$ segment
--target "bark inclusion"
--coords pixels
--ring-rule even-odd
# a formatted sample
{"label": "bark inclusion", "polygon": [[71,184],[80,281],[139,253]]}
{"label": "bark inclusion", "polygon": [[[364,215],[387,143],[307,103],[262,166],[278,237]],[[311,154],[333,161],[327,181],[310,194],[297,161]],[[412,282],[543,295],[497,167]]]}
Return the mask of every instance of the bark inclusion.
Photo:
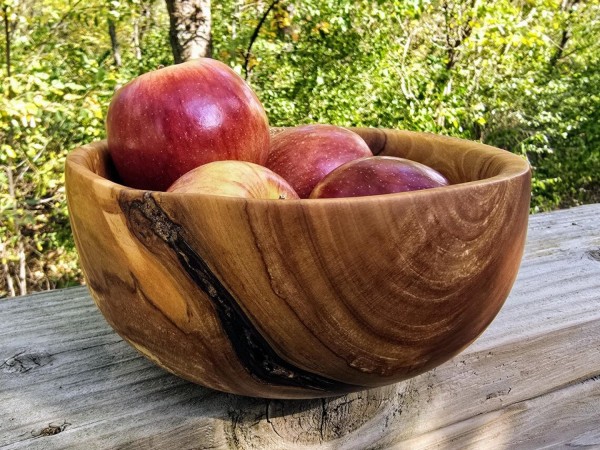
{"label": "bark inclusion", "polygon": [[164,242],[176,254],[180,264],[195,283],[211,300],[221,324],[239,360],[249,373],[260,382],[276,385],[298,387],[327,392],[351,392],[363,389],[364,387],[340,382],[299,368],[280,357],[261,334],[242,310],[233,296],[203,260],[186,241],[184,229],[173,221],[160,207],[149,191],[140,199],[130,200],[120,199],[121,208],[124,212],[130,229],[146,247],[151,247],[157,238]]}

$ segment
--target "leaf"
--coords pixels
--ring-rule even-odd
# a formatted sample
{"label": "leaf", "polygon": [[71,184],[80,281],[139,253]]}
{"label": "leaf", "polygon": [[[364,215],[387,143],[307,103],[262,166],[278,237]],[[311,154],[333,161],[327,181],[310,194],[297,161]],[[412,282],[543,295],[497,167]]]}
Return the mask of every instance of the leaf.
{"label": "leaf", "polygon": [[71,82],[68,82],[64,84],[65,87],[71,90],[78,91],[83,91],[87,90],[85,86]]}
{"label": "leaf", "polygon": [[6,144],[2,144],[2,151],[8,158],[12,159],[16,159],[17,157],[17,155],[13,148],[11,146]]}

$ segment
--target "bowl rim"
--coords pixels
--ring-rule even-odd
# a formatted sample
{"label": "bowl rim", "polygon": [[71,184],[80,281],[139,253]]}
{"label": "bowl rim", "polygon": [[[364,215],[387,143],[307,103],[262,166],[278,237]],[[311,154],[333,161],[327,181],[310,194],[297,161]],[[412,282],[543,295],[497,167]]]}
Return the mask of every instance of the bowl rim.
{"label": "bowl rim", "polygon": [[[180,193],[134,188],[124,185],[104,177],[93,171],[86,162],[84,155],[96,154],[101,158],[108,156],[108,144],[106,139],[91,142],[73,149],[66,157],[65,168],[73,170],[86,179],[93,185],[103,188],[125,190],[133,194],[153,193],[165,199],[170,198],[219,198],[221,202],[240,203],[292,205],[328,205],[357,204],[393,201],[401,199],[408,201],[409,199],[442,194],[451,195],[475,188],[500,184],[524,177],[531,178],[531,166],[525,158],[505,150],[474,141],[427,132],[420,132],[382,128],[374,128],[360,127],[358,128],[347,128],[353,131],[378,130],[401,134],[410,137],[427,138],[441,143],[448,142],[458,147],[468,147],[471,152],[474,148],[499,163],[498,173],[488,178],[452,184],[444,186],[420,190],[376,195],[338,198],[298,199],[263,199],[227,196],[203,193]],[[383,148],[377,152],[373,152],[373,156],[386,156],[380,154]],[[68,175],[65,180],[68,184]]]}

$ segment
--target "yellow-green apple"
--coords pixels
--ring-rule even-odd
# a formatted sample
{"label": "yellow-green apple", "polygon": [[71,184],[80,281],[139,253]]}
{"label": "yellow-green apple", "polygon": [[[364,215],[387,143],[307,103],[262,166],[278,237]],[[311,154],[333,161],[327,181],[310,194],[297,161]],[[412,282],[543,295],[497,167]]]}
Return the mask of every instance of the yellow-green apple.
{"label": "yellow-green apple", "polygon": [[432,168],[420,163],[402,158],[383,156],[374,156],[351,161],[337,168],[319,182],[311,193],[310,198],[332,198],[366,196],[411,191],[439,187],[448,185],[448,180],[441,174]]}
{"label": "yellow-green apple", "polygon": [[271,144],[266,166],[286,179],[295,190],[301,198],[308,198],[315,185],[324,177],[334,169],[347,162],[361,157],[372,156],[372,153],[363,139],[355,133],[346,129],[332,125],[314,124],[289,128],[272,137]]}
{"label": "yellow-green apple", "polygon": [[193,169],[179,178],[168,188],[167,192],[192,193],[201,193],[225,196],[266,199],[297,199],[298,195],[286,181],[274,172],[263,166],[249,162],[229,160],[211,162]]}
{"label": "yellow-green apple", "polygon": [[109,106],[106,124],[109,153],[122,182],[130,187],[154,190],[165,190],[180,176],[198,166],[217,160],[241,160],[262,164],[266,162],[270,140],[267,116],[260,101],[245,81],[225,64],[208,58],[202,58],[159,69],[142,75],[128,83],[116,92]]}

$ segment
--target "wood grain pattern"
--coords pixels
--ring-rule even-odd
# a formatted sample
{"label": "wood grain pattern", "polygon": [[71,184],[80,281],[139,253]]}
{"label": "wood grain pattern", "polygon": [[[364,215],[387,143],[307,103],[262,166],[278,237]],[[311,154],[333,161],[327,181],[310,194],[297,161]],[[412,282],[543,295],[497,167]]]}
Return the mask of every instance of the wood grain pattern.
{"label": "wood grain pattern", "polygon": [[[570,448],[599,448],[600,383],[600,262],[596,256],[600,246],[600,204],[531,216],[523,264],[511,294],[496,319],[473,345],[451,360],[430,371],[400,383],[334,398],[299,401],[258,399],[224,394],[189,383],[156,367],[123,342],[104,321],[85,287],[54,291],[0,301],[0,446],[3,450],[104,449],[199,449],[204,450],[361,449]],[[60,433],[48,436],[40,433],[51,425],[63,427]]]}
{"label": "wood grain pattern", "polygon": [[104,143],[95,143],[72,152],[66,166],[67,194],[76,244],[90,290],[104,316],[117,332],[152,361],[185,378],[219,390],[247,395],[280,398],[322,397],[384,385],[419,374],[446,361],[471,343],[490,323],[506,299],[518,270],[526,235],[531,175],[527,163],[515,155],[476,143],[432,135],[377,129],[356,129],[376,153],[406,157],[436,168],[455,184],[446,188],[366,198],[270,201],[198,195],[137,191],[114,183]]}

